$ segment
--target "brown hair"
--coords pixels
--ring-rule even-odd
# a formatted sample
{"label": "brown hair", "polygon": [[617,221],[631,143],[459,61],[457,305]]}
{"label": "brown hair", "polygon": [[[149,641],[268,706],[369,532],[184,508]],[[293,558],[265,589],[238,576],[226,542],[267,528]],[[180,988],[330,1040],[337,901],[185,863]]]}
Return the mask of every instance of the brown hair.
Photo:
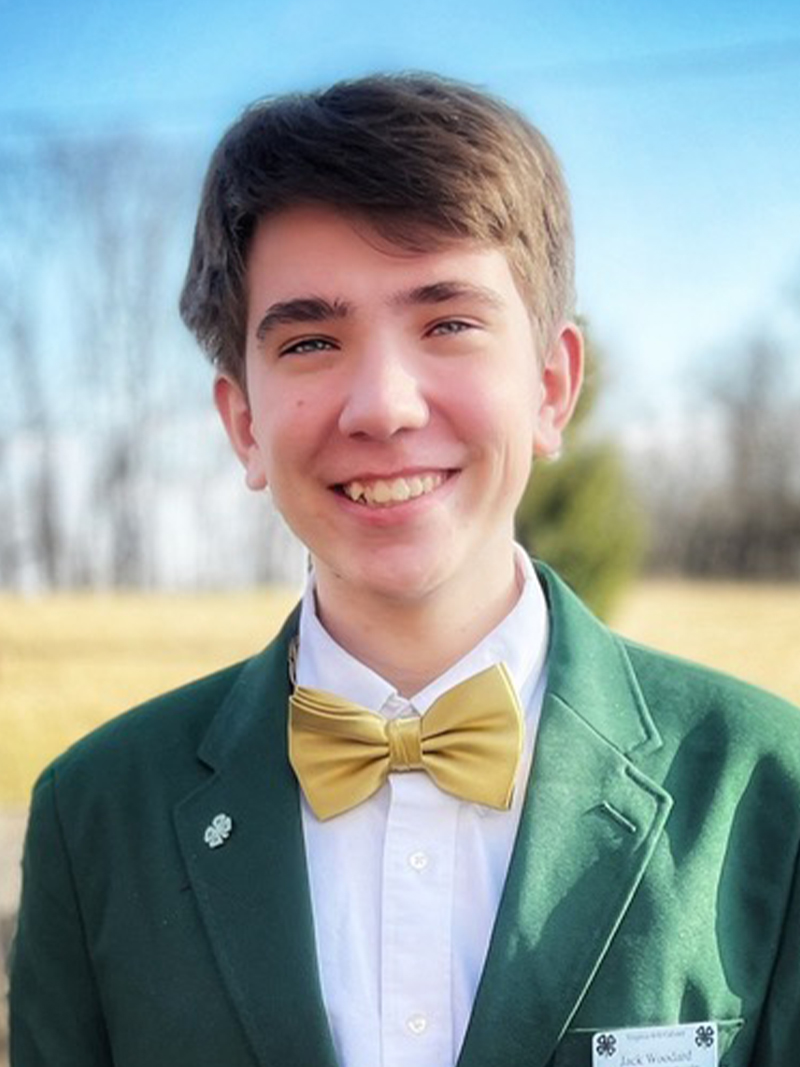
{"label": "brown hair", "polygon": [[516,111],[502,101],[465,84],[426,74],[372,76],[338,83],[323,91],[270,98],[253,104],[225,134],[211,160],[202,193],[192,251],[180,302],[182,319],[217,366],[242,381],[247,308],[245,279],[250,242],[258,219],[298,203],[318,203],[367,215],[383,234],[402,246],[425,250],[452,239],[468,239],[504,249],[538,328],[545,338],[572,309],[575,265],[569,196],[556,157],[544,137]]}

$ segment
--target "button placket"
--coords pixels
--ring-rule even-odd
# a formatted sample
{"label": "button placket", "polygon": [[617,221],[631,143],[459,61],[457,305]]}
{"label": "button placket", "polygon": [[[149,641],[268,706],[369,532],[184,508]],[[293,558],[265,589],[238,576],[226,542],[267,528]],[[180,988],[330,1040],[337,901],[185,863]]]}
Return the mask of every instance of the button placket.
{"label": "button placket", "polygon": [[450,1024],[452,985],[451,931],[457,802],[443,794],[425,775],[412,773],[392,776],[391,801],[384,846],[382,917],[382,989],[383,1067],[434,1067],[452,1060],[452,1028]]}

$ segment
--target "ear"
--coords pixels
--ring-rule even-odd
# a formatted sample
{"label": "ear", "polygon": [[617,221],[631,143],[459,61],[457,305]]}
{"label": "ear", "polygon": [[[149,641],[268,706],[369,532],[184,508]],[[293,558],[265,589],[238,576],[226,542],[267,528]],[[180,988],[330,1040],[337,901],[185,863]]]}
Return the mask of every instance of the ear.
{"label": "ear", "polygon": [[268,484],[261,450],[258,442],[253,433],[251,409],[245,389],[237,380],[227,374],[219,373],[214,382],[214,401],[234,451],[245,468],[247,486],[253,490],[264,490]]}
{"label": "ear", "polygon": [[570,420],[576,405],[583,379],[584,359],[583,337],[575,324],[568,322],[562,326],[556,339],[546,353],[541,375],[541,393],[536,431],[534,437],[534,456],[556,458],[561,449],[563,432]]}

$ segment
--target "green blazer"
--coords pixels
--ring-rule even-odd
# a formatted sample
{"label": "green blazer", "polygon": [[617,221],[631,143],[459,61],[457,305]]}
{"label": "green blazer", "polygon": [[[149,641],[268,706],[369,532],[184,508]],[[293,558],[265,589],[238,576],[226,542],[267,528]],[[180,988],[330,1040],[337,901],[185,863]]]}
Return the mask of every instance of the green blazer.
{"label": "green blazer", "polygon": [[[553,574],[542,567],[552,619],[548,682],[524,811],[482,979],[457,1067],[590,1067],[592,1033],[612,1028],[717,1020],[724,1067],[792,1067],[800,1058],[800,717],[795,709],[749,686],[623,641],[600,624]],[[264,653],[145,705],[103,726],[56,761],[36,785],[24,863],[24,889],[11,975],[12,1067],[336,1067],[318,978],[298,791],[286,754],[287,644],[296,627],[296,613]],[[216,848],[205,843],[205,831],[219,813],[232,819],[231,834]]]}

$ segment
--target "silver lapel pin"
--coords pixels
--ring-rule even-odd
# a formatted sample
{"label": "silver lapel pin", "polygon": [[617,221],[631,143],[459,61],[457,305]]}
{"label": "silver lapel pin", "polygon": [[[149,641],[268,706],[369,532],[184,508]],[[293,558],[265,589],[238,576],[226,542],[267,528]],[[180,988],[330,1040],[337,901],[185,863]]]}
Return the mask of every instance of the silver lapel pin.
{"label": "silver lapel pin", "polygon": [[228,839],[232,831],[233,825],[232,819],[227,814],[221,813],[215,816],[210,824],[206,829],[204,835],[204,841],[210,849],[216,848],[224,844]]}

